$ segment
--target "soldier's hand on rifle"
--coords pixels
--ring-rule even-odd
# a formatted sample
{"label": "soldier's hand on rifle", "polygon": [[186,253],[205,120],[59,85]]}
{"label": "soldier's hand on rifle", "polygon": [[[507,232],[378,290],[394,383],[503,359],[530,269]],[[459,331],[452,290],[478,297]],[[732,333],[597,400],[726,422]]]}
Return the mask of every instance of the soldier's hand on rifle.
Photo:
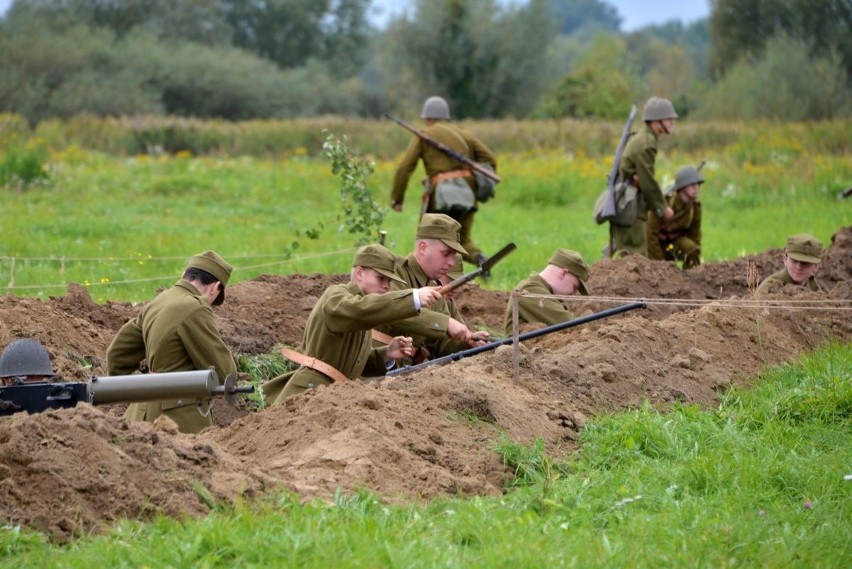
{"label": "soldier's hand on rifle", "polygon": [[674,216],[674,212],[672,208],[670,207],[666,207],[663,213],[663,220],[667,221],[668,220],[672,219]]}
{"label": "soldier's hand on rifle", "polygon": [[391,206],[392,209],[397,212],[402,212],[403,208],[402,203],[396,201],[392,201]]}
{"label": "soldier's hand on rifle", "polygon": [[469,345],[472,347],[478,347],[486,344],[490,342],[491,338],[490,334],[486,331],[476,331],[472,333],[471,338]]}
{"label": "soldier's hand on rifle", "polygon": [[416,351],[414,347],[412,337],[398,336],[393,338],[387,349],[386,356],[387,359],[392,359],[396,361],[399,361],[406,357],[413,357]]}
{"label": "soldier's hand on rifle", "polygon": [[417,292],[421,307],[425,307],[429,306],[441,298],[441,293],[439,292],[440,286],[434,286],[432,287],[424,287],[417,289]]}
{"label": "soldier's hand on rifle", "polygon": [[454,318],[450,318],[448,324],[447,334],[452,338],[460,342],[469,343],[472,337],[471,331],[463,324]]}

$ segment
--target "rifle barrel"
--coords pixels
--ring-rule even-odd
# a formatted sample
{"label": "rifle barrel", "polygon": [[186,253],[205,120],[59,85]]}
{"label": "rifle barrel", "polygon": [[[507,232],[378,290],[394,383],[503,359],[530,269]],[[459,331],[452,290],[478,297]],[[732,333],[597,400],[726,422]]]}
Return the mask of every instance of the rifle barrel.
{"label": "rifle barrel", "polygon": [[[611,316],[641,308],[646,308],[647,304],[642,301],[616,307],[582,317],[548,326],[519,335],[517,340],[521,341],[534,338]],[[497,341],[438,358],[419,364],[407,366],[389,371],[386,376],[394,376],[414,372],[432,365],[448,363],[495,349],[503,345],[510,345],[514,343],[514,337],[508,337]]]}

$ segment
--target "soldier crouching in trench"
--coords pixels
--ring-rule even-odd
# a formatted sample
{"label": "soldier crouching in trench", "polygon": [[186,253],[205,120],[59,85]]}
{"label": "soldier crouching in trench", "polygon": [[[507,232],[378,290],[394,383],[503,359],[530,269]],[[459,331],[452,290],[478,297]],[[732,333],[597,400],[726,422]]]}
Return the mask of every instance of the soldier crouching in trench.
{"label": "soldier crouching in trench", "polygon": [[298,369],[270,380],[263,385],[265,398],[275,404],[279,404],[288,397],[316,387],[337,381],[344,382],[360,376],[382,376],[399,361],[414,354],[411,337],[396,336],[387,347],[371,348],[371,328],[413,316],[442,297],[436,287],[424,287],[390,291],[390,281],[402,282],[393,272],[396,256],[382,245],[369,245],[359,249],[354,256],[350,283],[329,286],[317,302],[308,317],[303,341],[305,354],[286,349],[282,351],[285,356],[302,365]]}
{"label": "soldier crouching in trench", "polygon": [[[167,372],[204,370],[214,367],[220,381],[237,371],[235,360],[220,336],[211,306],[221,305],[225,298],[225,288],[233,268],[214,251],[207,251],[190,258],[180,280],[173,286],[160,294],[122,327],[108,348],[107,355],[109,375],[128,375],[138,370],[142,360],[146,359],[151,372]],[[210,399],[199,402],[180,399],[131,404],[123,416],[132,421],[153,421],[161,414],[173,419],[182,433],[196,433],[213,424]]]}

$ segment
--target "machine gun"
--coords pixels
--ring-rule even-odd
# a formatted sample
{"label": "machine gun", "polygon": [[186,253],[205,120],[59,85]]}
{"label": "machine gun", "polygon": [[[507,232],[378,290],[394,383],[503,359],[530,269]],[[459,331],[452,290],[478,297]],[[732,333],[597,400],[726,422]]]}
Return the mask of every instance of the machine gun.
{"label": "machine gun", "polygon": [[94,405],[141,402],[172,399],[196,400],[200,401],[216,396],[223,396],[229,405],[235,405],[238,393],[253,393],[255,386],[237,386],[234,374],[228,375],[223,385],[219,385],[215,369],[206,370],[97,377],[93,375],[88,382],[31,382],[0,386],[0,417],[20,412],[39,413],[50,409],[71,408],[82,402]]}
{"label": "machine gun", "polygon": [[[518,335],[518,340],[521,341],[549,334],[561,330],[573,327],[593,321],[640,308],[646,308],[647,304],[643,302],[635,302],[564,322],[559,323]],[[418,364],[406,366],[386,372],[385,377],[405,374],[417,371],[432,365],[444,364],[460,360],[467,357],[493,350],[501,346],[514,344],[514,337],[508,337],[484,345],[444,356]]]}

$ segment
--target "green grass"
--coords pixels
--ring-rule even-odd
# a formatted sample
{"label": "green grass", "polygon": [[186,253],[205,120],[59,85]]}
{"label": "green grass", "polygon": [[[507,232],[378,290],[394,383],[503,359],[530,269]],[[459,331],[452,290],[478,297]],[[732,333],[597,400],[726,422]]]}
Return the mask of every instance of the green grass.
{"label": "green grass", "polygon": [[664,413],[646,407],[591,420],[581,436],[582,450],[569,457],[546,457],[538,444],[527,450],[502,439],[498,444],[501,455],[518,473],[513,489],[501,498],[439,499],[424,507],[387,505],[366,492],[337,497],[333,504],[302,503],[288,494],[220,509],[203,519],[161,519],[146,525],[124,522],[106,536],[83,538],[65,546],[48,545],[40,536],[15,528],[0,529],[0,565],[23,567],[232,567],[236,566],[365,567],[846,567],[852,552],[852,481],[847,480],[852,462],[852,345],[830,345],[797,363],[764,373],[754,390],[730,392],[715,412],[682,405]]}
{"label": "green grass", "polygon": [[[212,247],[235,265],[234,283],[265,273],[281,274],[348,271],[356,237],[342,232],[339,182],[324,159],[299,157],[278,161],[271,159],[169,156],[118,157],[73,149],[56,153],[48,165],[52,182],[20,190],[10,186],[0,190],[2,242],[0,246],[0,285],[14,294],[44,297],[63,294],[70,281],[85,285],[95,300],[145,301],[176,281],[187,257]],[[852,177],[852,165],[847,156],[809,154],[805,149],[792,150],[785,139],[773,139],[780,150],[743,162],[740,144],[715,153],[704,170],[704,261],[725,260],[783,245],[789,233],[812,232],[827,245],[834,230],[852,223],[852,210],[836,197]],[[591,262],[597,261],[608,230],[591,222],[591,208],[603,185],[609,159],[559,152],[537,152],[500,156],[500,172],[505,181],[497,187],[497,198],[482,206],[474,226],[474,238],[486,252],[495,251],[512,240],[519,248],[496,267],[486,288],[508,290],[531,271],[540,269],[556,247],[578,249]],[[390,248],[403,255],[411,251],[417,216],[422,168],[410,182],[404,213],[388,212],[384,222]],[[673,151],[660,154],[657,169],[664,184],[670,183],[678,167],[709,157],[704,153],[685,154]],[[384,160],[368,180],[371,192],[382,203],[386,203],[395,164]],[[319,239],[309,239],[304,232],[323,223]]]}

